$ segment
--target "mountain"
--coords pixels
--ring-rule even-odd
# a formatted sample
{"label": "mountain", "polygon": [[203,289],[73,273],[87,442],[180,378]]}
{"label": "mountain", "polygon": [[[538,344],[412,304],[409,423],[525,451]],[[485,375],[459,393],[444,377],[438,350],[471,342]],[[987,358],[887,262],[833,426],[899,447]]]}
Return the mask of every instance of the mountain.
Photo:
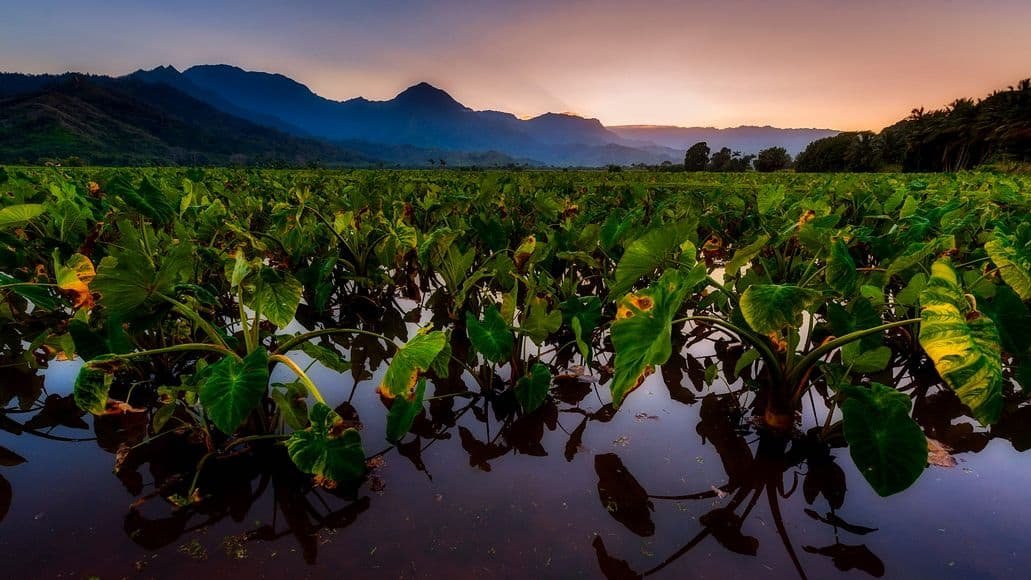
{"label": "mountain", "polygon": [[[657,163],[680,158],[682,153],[651,145],[641,147],[625,143],[621,137],[605,128],[597,119],[587,119],[574,115],[549,113],[527,120],[500,111],[475,111],[461,104],[446,92],[427,83],[415,84],[388,101],[374,101],[359,97],[343,101],[335,101],[319,96],[303,85],[282,75],[248,71],[228,65],[198,65],[177,73],[168,67],[136,72],[128,76],[143,82],[171,85],[216,107],[254,122],[294,133],[353,146],[355,142],[383,145],[397,153],[399,146],[415,148],[414,156],[424,153],[440,158],[475,152],[497,152],[509,158],[552,165],[577,165],[594,166],[612,163]],[[387,154],[388,161],[397,159]]]}
{"label": "mountain", "polygon": [[134,80],[72,74],[39,76],[0,74],[0,162],[35,162],[48,158],[78,157],[94,164],[252,164],[275,163],[303,165],[313,162],[346,165],[368,165],[378,163],[379,159],[316,140],[297,137],[226,113],[171,86],[145,83]]}
{"label": "mountain", "polygon": [[415,84],[389,100],[377,101],[360,97],[339,101],[320,96],[301,83],[280,74],[249,71],[225,64],[192,66],[182,72],[168,65],[115,78],[68,73],[64,75],[0,75],[0,159],[24,159],[78,155],[92,162],[207,163],[263,163],[426,166],[444,161],[449,165],[478,165],[589,166],[680,163],[687,146],[704,139],[715,149],[725,146],[748,153],[777,144],[797,153],[811,140],[837,132],[820,130],[747,127],[724,129],[664,127],[606,127],[598,120],[565,113],[548,113],[526,120],[502,111],[476,111],[462,104],[445,91],[426,83]]}
{"label": "mountain", "polygon": [[776,146],[783,147],[793,156],[804,150],[806,146],[814,140],[837,135],[839,131],[824,129],[786,129],[767,126],[743,126],[721,129],[710,127],[686,127],[642,125],[608,126],[610,131],[625,139],[640,143],[649,143],[680,150],[685,150],[695,143],[706,142],[713,151],[726,147],[744,154],[755,154],[766,148]]}

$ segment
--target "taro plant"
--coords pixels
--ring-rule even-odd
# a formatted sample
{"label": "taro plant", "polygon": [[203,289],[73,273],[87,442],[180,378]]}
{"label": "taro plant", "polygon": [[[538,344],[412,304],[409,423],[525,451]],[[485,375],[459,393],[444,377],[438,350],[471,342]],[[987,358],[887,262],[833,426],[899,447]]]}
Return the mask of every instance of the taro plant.
{"label": "taro plant", "polygon": [[[844,382],[852,372],[875,372],[887,367],[893,351],[880,342],[880,335],[892,329],[919,325],[919,342],[944,381],[984,426],[998,421],[1004,399],[1000,335],[992,319],[978,311],[974,297],[963,292],[961,278],[947,258],[936,261],[918,294],[920,317],[884,321],[871,303],[875,300],[885,301],[878,288],[866,287],[850,296],[848,309],[833,299],[843,293],[796,284],[748,282],[740,296],[711,278],[693,262],[693,248],[675,226],[663,226],[630,243],[616,270],[615,290],[630,288],[639,277],[664,267],[662,275],[647,289],[623,295],[617,302],[617,315],[610,328],[615,353],[614,376],[610,386],[614,404],[618,405],[671,355],[671,333],[687,322],[720,327],[751,347],[738,363],[738,369],[761,361],[762,379],[755,382],[762,424],[770,431],[788,434],[794,427],[802,396],[812,387],[812,373],[818,368],[828,376],[827,384],[836,391],[833,405],[841,405],[844,432],[854,460],[877,492],[885,496],[905,489],[920,475],[927,460],[927,441],[911,416],[909,396],[878,383],[855,387]],[[849,288],[856,286],[857,271],[840,241],[830,246],[824,269],[835,270],[837,278],[852,278]],[[714,302],[704,292],[692,298],[694,290],[703,284],[718,289],[727,317],[701,311],[697,305]],[[817,344],[814,333],[820,317],[827,317],[832,333]],[[840,362],[832,365],[826,359],[840,350]],[[683,309],[694,305],[694,312],[682,316]],[[756,248],[745,248],[747,253],[758,256]]]}
{"label": "taro plant", "polygon": [[[172,285],[172,274],[117,257],[105,258],[98,269],[95,286],[100,295],[100,305],[109,309],[108,316],[124,314],[126,306],[141,307],[152,296],[171,305],[182,321],[196,326],[205,340],[178,343],[163,347],[105,352],[89,358],[82,368],[73,389],[76,404],[94,414],[133,411],[129,405],[111,400],[111,388],[117,374],[142,360],[175,356],[181,384],[157,388],[163,404],[153,413],[154,432],[184,429],[198,433],[209,449],[200,463],[187,499],[192,499],[204,461],[239,446],[267,440],[284,441],[288,454],[298,468],[324,483],[354,480],[365,472],[365,456],[359,431],[347,425],[290,353],[298,349],[330,368],[345,370],[348,364],[335,349],[311,342],[320,337],[335,334],[367,334],[386,341],[396,351],[379,392],[394,400],[388,421],[388,438],[395,441],[408,430],[421,403],[426,381],[422,376],[444,351],[445,335],[440,332],[420,333],[402,347],[382,335],[360,329],[330,328],[293,335],[264,330],[284,328],[291,323],[301,298],[302,286],[293,276],[244,257],[240,250],[226,265],[226,275],[238,305],[237,331],[231,336],[207,321],[193,306],[164,293],[199,291],[184,284]],[[285,366],[297,379],[290,383],[270,383],[271,369],[277,365]],[[104,343],[103,337],[85,330],[79,339]]]}

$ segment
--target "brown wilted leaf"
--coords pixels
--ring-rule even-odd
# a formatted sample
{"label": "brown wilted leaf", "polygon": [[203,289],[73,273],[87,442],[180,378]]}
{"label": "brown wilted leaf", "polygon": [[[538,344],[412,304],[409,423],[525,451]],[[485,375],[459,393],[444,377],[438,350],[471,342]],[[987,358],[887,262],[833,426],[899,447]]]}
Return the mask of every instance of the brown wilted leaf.
{"label": "brown wilted leaf", "polygon": [[936,440],[928,437],[927,439],[928,451],[928,463],[936,466],[948,468],[955,467],[957,463],[956,459],[951,454],[951,448]]}

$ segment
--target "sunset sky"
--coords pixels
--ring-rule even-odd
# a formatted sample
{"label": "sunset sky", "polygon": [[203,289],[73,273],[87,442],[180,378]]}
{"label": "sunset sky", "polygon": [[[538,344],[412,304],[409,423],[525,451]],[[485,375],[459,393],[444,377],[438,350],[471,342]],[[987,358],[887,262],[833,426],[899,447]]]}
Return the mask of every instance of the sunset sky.
{"label": "sunset sky", "polygon": [[334,100],[360,96],[385,100],[416,81],[430,81],[472,108],[505,110],[524,116],[563,110],[601,119],[604,124],[658,124],[731,126],[743,124],[876,130],[901,118],[917,105],[935,109],[960,96],[979,97],[1031,75],[1031,0],[964,1],[916,0],[904,2],[831,0],[782,2],[742,0],[675,2],[437,0],[433,2],[368,1],[274,1],[36,0],[4,0],[0,16],[0,71],[60,73],[69,70],[118,75],[169,63],[181,69],[200,63],[230,63],[249,69],[284,73]]}

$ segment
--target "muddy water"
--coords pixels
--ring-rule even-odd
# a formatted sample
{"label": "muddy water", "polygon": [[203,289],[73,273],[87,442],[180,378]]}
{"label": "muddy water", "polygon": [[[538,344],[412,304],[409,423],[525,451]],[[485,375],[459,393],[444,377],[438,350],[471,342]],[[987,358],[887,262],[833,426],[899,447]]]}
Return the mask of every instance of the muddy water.
{"label": "muddy water", "polygon": [[[1031,565],[1024,529],[1031,516],[1031,464],[1021,451],[1031,445],[1027,408],[1011,407],[994,433],[972,426],[951,394],[915,384],[916,414],[929,434],[955,448],[956,467],[930,467],[911,489],[890,498],[879,498],[856,471],[844,445],[832,435],[829,447],[810,435],[827,413],[818,396],[809,401],[799,436],[787,445],[760,439],[748,423],[749,394],[719,378],[709,386],[697,374],[722,347],[707,339],[694,344],[646,382],[614,413],[602,386],[572,378],[561,381],[550,403],[533,415],[518,417],[511,400],[455,396],[433,400],[401,448],[389,448],[383,439],[386,412],[373,390],[383,366],[360,381],[313,366],[313,378],[345,415],[360,420],[367,453],[382,451],[368,480],[353,489],[317,490],[288,466],[275,446],[208,465],[199,484],[206,499],[194,507],[177,510],[156,492],[183,486],[177,473],[190,474],[197,457],[190,444],[166,437],[153,453],[134,455],[113,472],[118,445],[140,440],[141,424],[96,421],[65,406],[78,363],[54,363],[35,380],[5,368],[2,401],[20,391],[30,403],[36,380],[52,398],[42,412],[17,413],[19,398],[7,402],[0,444],[27,461],[0,469],[0,553],[7,578],[36,578],[327,577],[394,578],[610,577],[723,578],[786,577],[1007,578],[1024,576]],[[461,378],[435,386],[438,394],[463,390]]]}

